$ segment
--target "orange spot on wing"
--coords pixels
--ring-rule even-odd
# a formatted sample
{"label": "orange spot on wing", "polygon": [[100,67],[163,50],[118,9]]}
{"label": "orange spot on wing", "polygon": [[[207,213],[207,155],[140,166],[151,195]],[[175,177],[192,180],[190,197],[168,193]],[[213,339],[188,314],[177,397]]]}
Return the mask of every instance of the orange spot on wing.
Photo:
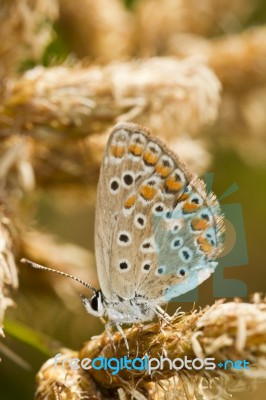
{"label": "orange spot on wing", "polygon": [[182,189],[183,187],[183,183],[180,181],[175,179],[175,177],[170,177],[166,179],[166,183],[165,183],[168,190],[172,192],[176,192]]}
{"label": "orange spot on wing", "polygon": [[115,145],[111,147],[111,153],[114,157],[118,158],[122,158],[125,153],[125,147],[123,146],[119,146]]}
{"label": "orange spot on wing", "polygon": [[197,238],[197,242],[200,248],[203,252],[208,253],[212,251],[213,247],[208,241],[207,239],[201,236]]}
{"label": "orange spot on wing", "polygon": [[205,230],[208,226],[209,225],[207,221],[204,219],[197,218],[193,219],[191,223],[193,231],[194,230],[201,230],[201,231]]}
{"label": "orange spot on wing", "polygon": [[132,205],[134,205],[136,201],[136,197],[138,196],[135,195],[133,195],[127,199],[124,204],[124,207],[128,209],[132,207],[134,206]]}
{"label": "orange spot on wing", "polygon": [[140,146],[136,144],[131,144],[129,147],[129,152],[134,155],[136,156],[140,156],[142,154],[143,150],[143,146]]}
{"label": "orange spot on wing", "polygon": [[157,192],[157,190],[153,187],[147,185],[140,187],[140,195],[146,200],[152,200],[156,194]]}
{"label": "orange spot on wing", "polygon": [[189,194],[185,193],[184,193],[180,196],[179,201],[180,202],[186,200],[189,198]]}
{"label": "orange spot on wing", "polygon": [[159,156],[148,151],[146,151],[143,156],[144,161],[148,164],[151,165],[155,165],[158,160]]}
{"label": "orange spot on wing", "polygon": [[200,207],[199,205],[194,203],[190,203],[188,200],[183,206],[183,211],[186,213],[194,212],[195,211]]}
{"label": "orange spot on wing", "polygon": [[163,177],[166,177],[171,171],[172,170],[168,167],[164,166],[161,164],[157,164],[155,168],[155,171]]}

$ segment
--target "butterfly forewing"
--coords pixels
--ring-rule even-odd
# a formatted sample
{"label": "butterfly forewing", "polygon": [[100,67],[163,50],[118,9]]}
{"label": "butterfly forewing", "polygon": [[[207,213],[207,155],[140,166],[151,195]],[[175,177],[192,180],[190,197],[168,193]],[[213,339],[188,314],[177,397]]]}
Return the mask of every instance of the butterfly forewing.
{"label": "butterfly forewing", "polygon": [[[118,296],[124,299],[131,299],[137,296],[159,303],[190,290],[209,276],[208,265],[218,254],[220,247],[220,235],[222,224],[219,218],[219,208],[215,197],[207,195],[203,183],[188,172],[176,155],[157,139],[151,137],[147,131],[137,125],[128,123],[120,123],[113,130],[108,141],[102,164],[98,188],[95,235],[97,265],[100,284],[104,295],[108,299],[113,299]],[[205,270],[205,274],[198,275],[200,270]]]}

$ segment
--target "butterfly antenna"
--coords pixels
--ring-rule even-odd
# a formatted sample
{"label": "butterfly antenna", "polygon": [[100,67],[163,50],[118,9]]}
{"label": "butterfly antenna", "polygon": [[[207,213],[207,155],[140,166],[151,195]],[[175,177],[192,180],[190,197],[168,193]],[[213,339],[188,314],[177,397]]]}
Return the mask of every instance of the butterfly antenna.
{"label": "butterfly antenna", "polygon": [[55,273],[59,275],[67,277],[72,279],[80,283],[89,289],[95,292],[96,294],[97,290],[95,288],[85,281],[82,280],[76,277],[66,273],[50,268],[46,267],[36,263],[24,258],[23,257],[20,261],[24,264],[27,264],[34,268],[38,269]]}

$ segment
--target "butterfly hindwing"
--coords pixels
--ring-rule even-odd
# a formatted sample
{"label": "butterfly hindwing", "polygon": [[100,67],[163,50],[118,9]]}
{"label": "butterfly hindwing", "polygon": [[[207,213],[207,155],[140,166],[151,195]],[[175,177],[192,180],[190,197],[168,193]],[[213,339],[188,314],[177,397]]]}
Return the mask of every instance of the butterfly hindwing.
{"label": "butterfly hindwing", "polygon": [[208,277],[215,264],[212,261],[220,250],[220,234],[222,226],[218,204],[215,197],[207,194],[203,183],[187,171],[176,155],[157,139],[151,137],[147,131],[137,125],[128,123],[120,123],[113,130],[108,141],[102,165],[98,187],[95,234],[97,265],[101,288],[106,298],[118,297],[131,300],[136,294],[151,301],[164,302],[189,290]]}

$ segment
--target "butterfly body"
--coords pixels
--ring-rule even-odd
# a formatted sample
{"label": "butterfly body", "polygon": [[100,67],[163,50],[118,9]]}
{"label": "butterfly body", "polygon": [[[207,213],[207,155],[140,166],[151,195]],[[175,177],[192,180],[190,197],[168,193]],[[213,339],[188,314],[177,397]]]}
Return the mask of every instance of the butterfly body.
{"label": "butterfly body", "polygon": [[98,187],[95,227],[95,241],[98,276],[101,289],[90,299],[83,299],[87,311],[94,315],[105,316],[117,323],[131,323],[151,320],[156,313],[157,306],[167,303],[171,299],[193,289],[210,276],[217,264],[214,260],[221,250],[221,240],[223,225],[218,202],[213,194],[207,194],[203,182],[189,172],[179,158],[158,139],[151,137],[147,130],[137,125],[124,122],[116,125],[110,135],[103,159]]}
{"label": "butterfly body", "polygon": [[93,309],[91,299],[82,298],[84,305],[88,312],[92,314],[100,317],[105,316],[111,321],[115,321],[117,323],[134,323],[148,321],[154,318],[155,312],[156,302],[151,302],[144,298],[139,296],[136,294],[134,298],[128,299],[113,296],[112,300],[108,300],[103,297],[102,292],[100,292],[99,302]]}

